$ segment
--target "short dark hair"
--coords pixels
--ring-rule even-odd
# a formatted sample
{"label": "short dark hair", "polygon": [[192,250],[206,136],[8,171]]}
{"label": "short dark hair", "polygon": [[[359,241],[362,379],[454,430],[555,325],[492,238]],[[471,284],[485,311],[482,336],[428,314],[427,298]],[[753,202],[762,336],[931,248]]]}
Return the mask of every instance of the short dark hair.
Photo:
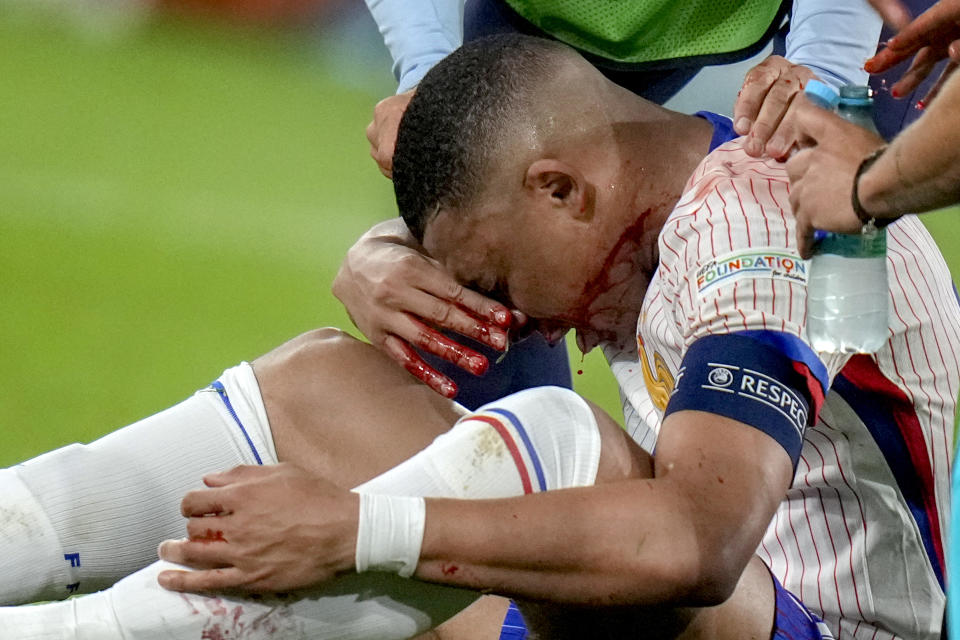
{"label": "short dark hair", "polygon": [[548,40],[515,34],[501,34],[475,40],[459,48],[431,69],[422,80],[400,123],[393,161],[393,181],[399,212],[414,236],[421,242],[427,222],[441,209],[465,209],[481,191],[483,176],[500,142],[510,135],[512,122],[532,101],[533,93],[558,64],[558,54],[566,50],[562,45]]}

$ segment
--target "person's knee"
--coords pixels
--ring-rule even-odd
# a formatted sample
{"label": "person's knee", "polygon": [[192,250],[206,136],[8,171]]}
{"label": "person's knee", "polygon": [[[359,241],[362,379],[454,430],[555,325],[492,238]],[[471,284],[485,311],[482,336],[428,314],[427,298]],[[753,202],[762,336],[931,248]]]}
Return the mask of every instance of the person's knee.
{"label": "person's knee", "polygon": [[346,364],[356,359],[364,349],[369,347],[340,329],[330,327],[311,330],[292,339],[253,361],[252,365],[261,386],[283,385],[288,388],[296,388],[298,382],[310,381],[327,376],[338,371],[342,372]]}
{"label": "person's knee", "polygon": [[639,446],[619,424],[601,408],[592,402],[586,401],[594,414],[601,440],[601,451],[598,467],[596,482],[601,483],[634,478],[649,478],[653,476],[653,466],[651,456]]}
{"label": "person's knee", "polygon": [[326,361],[336,358],[338,354],[362,344],[348,334],[339,329],[331,327],[325,327],[306,332],[288,341],[255,360],[254,365],[255,370],[281,368],[285,369],[296,368],[309,368],[321,365]]}

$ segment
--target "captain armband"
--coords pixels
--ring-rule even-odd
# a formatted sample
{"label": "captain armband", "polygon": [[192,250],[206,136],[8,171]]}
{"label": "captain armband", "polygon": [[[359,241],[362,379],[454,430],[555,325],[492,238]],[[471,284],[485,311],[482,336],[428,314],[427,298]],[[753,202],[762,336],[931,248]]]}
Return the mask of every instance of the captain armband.
{"label": "captain armband", "polygon": [[[811,376],[805,373],[806,367],[785,355],[779,350],[760,341],[734,333],[704,337],[692,344],[684,357],[665,415],[682,410],[698,410],[724,416],[755,427],[775,439],[786,450],[795,468],[799,458],[806,426],[815,420],[820,402],[809,394]],[[811,417],[811,399],[815,407]]]}

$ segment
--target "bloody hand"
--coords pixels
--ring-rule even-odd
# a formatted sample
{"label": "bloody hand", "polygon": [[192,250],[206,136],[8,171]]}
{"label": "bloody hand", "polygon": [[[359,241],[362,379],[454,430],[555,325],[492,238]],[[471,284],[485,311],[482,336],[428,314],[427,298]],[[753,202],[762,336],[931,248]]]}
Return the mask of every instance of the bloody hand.
{"label": "bloody hand", "polygon": [[453,398],[457,391],[455,383],[429,366],[412,347],[417,347],[451,362],[475,375],[482,375],[490,365],[487,358],[440,333],[439,329],[448,329],[502,351],[508,347],[508,329],[516,323],[507,307],[459,284],[435,261],[421,251],[400,219],[379,224],[364,235],[349,251],[334,282],[333,292],[344,305],[356,325],[370,341],[411,373],[442,395]]}
{"label": "bloody hand", "polygon": [[[960,0],[940,0],[915,19],[904,26],[899,33],[886,43],[886,47],[866,62],[864,68],[871,73],[881,73],[912,56],[913,60],[907,71],[889,90],[895,98],[906,96],[920,85],[941,59],[950,58],[939,79],[921,102],[927,103],[935,97],[945,81],[960,63]],[[873,0],[876,7],[881,0]]]}
{"label": "bloody hand", "polygon": [[198,571],[166,571],[159,573],[159,583],[166,589],[194,592],[233,589],[249,592],[282,592],[317,584],[353,567],[358,519],[358,496],[292,465],[280,464],[272,466],[241,466],[226,472],[208,475],[203,479],[208,488],[188,493],[182,502],[182,514],[188,518],[188,539],[161,543],[159,554],[162,559],[192,567]]}

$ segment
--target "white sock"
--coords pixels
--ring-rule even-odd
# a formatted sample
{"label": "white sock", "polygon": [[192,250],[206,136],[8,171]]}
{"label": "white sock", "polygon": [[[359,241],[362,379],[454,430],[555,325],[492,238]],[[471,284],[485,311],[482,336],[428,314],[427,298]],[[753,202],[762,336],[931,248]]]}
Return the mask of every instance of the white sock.
{"label": "white sock", "polygon": [[250,366],[245,363],[226,371],[219,380],[237,418],[232,415],[220,392],[209,387],[177,405],[117,431],[88,445],[71,444],[0,472],[0,604],[10,604],[56,599],[101,589],[156,560],[156,547],[163,539],[183,537],[186,521],[180,516],[179,504],[187,490],[202,487],[201,476],[210,472],[229,469],[239,464],[276,463],[276,456],[258,388]]}
{"label": "white sock", "polygon": [[9,630],[17,640],[173,640],[269,638],[273,640],[398,640],[411,637],[436,625],[468,606],[477,597],[476,593],[403,578],[388,573],[348,574],[318,589],[299,591],[284,598],[268,597],[257,599],[222,596],[215,597],[166,591],[157,584],[157,576],[161,570],[183,568],[160,560],[122,580],[105,591],[50,604],[0,608],[0,637]]}
{"label": "white sock", "polygon": [[[350,640],[407,638],[435,626],[466,606],[479,595],[474,592],[409,580],[387,573],[346,574],[316,590],[299,592],[287,600],[259,600],[179,594],[162,590],[155,580],[158,573],[172,564],[159,562],[125,579],[106,591],[65,602],[28,607],[0,608],[0,629],[16,629],[18,640],[125,640],[236,637],[300,638]],[[486,406],[459,421],[455,427],[413,458],[358,487],[356,491],[405,495],[486,498],[523,494],[527,486],[538,492],[542,483],[549,489],[590,484],[594,481],[600,452],[600,438],[592,412],[583,400],[567,390],[545,388],[525,391]],[[484,416],[496,419],[500,426],[495,428]],[[253,625],[260,625],[261,636],[252,633]]]}
{"label": "white sock", "polygon": [[483,498],[508,497],[545,490],[591,485],[595,480],[600,454],[600,437],[595,418],[587,403],[572,391],[557,387],[539,387],[522,391],[490,403],[461,418],[452,429],[436,438],[427,448],[390,470],[356,488],[356,492],[428,497]]}

